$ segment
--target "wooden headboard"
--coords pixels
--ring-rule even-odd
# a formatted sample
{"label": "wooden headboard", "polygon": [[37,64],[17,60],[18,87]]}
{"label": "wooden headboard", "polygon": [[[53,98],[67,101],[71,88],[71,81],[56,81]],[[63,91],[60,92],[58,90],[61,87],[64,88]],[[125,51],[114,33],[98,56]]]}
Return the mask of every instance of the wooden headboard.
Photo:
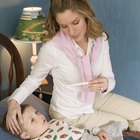
{"label": "wooden headboard", "polygon": [[[17,49],[11,40],[6,36],[0,33],[0,47],[4,47],[8,52],[9,53],[11,58],[10,57],[10,61],[9,70],[7,75],[8,77],[9,83],[6,84],[10,85],[8,87],[8,95],[11,95],[12,91],[13,79],[15,75],[16,83],[16,87],[19,87],[22,82],[23,82],[24,78],[24,73],[22,60],[20,55]],[[2,90],[1,92],[2,81],[4,80],[2,74],[2,67],[0,67],[0,100],[1,98]],[[4,61],[6,62],[6,58],[3,59],[5,59]],[[14,67],[15,69],[15,74],[14,71]],[[2,61],[1,59],[0,61]]]}

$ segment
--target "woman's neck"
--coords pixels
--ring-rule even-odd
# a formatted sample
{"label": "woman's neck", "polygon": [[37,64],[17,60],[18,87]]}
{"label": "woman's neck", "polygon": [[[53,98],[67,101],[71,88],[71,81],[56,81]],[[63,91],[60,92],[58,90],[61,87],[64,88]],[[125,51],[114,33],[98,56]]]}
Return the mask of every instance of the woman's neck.
{"label": "woman's neck", "polygon": [[76,42],[80,47],[81,48],[83,49],[85,55],[87,52],[88,40],[88,38],[83,38],[85,39],[80,40],[82,41]]}

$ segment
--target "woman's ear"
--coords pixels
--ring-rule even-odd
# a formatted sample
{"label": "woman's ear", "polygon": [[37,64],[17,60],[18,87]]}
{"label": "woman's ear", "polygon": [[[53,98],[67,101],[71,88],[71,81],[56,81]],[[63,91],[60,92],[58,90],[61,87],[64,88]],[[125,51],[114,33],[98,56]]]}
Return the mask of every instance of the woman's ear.
{"label": "woman's ear", "polygon": [[24,132],[23,131],[20,135],[20,138],[25,139],[29,139],[30,137],[30,135],[28,133]]}

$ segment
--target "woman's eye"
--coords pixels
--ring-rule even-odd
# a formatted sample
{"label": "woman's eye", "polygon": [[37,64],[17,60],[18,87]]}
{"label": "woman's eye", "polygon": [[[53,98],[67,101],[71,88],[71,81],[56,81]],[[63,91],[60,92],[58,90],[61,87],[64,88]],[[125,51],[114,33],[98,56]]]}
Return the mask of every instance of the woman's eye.
{"label": "woman's eye", "polygon": [[61,28],[67,28],[67,26],[63,25],[61,25]]}
{"label": "woman's eye", "polygon": [[73,24],[74,25],[80,24],[79,23],[79,19],[78,21],[74,21]]}

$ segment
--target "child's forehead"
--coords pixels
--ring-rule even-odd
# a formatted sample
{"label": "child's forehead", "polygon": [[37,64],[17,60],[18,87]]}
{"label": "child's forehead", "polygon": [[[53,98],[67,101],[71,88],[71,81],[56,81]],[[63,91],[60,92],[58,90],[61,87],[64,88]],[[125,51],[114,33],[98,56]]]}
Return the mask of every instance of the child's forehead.
{"label": "child's forehead", "polygon": [[32,109],[33,111],[33,108],[29,106],[28,107],[27,106],[22,114],[22,117],[23,121],[24,122],[20,123],[21,127],[24,127],[22,128],[26,127],[26,126],[29,122],[32,117],[33,113]]}
{"label": "child's forehead", "polygon": [[[22,112],[21,114],[23,118],[27,116],[28,115],[33,114],[33,113],[35,110],[35,108],[31,106],[27,106],[22,110],[21,108]],[[17,118],[18,120],[19,122],[19,118]]]}
{"label": "child's forehead", "polygon": [[35,111],[35,108],[31,106],[28,106],[28,108],[27,106],[22,114],[22,117],[25,118],[32,116]]}
{"label": "child's forehead", "polygon": [[25,112],[24,110],[23,114],[27,112],[31,112],[35,110],[35,108],[31,106],[27,106],[25,109]]}

